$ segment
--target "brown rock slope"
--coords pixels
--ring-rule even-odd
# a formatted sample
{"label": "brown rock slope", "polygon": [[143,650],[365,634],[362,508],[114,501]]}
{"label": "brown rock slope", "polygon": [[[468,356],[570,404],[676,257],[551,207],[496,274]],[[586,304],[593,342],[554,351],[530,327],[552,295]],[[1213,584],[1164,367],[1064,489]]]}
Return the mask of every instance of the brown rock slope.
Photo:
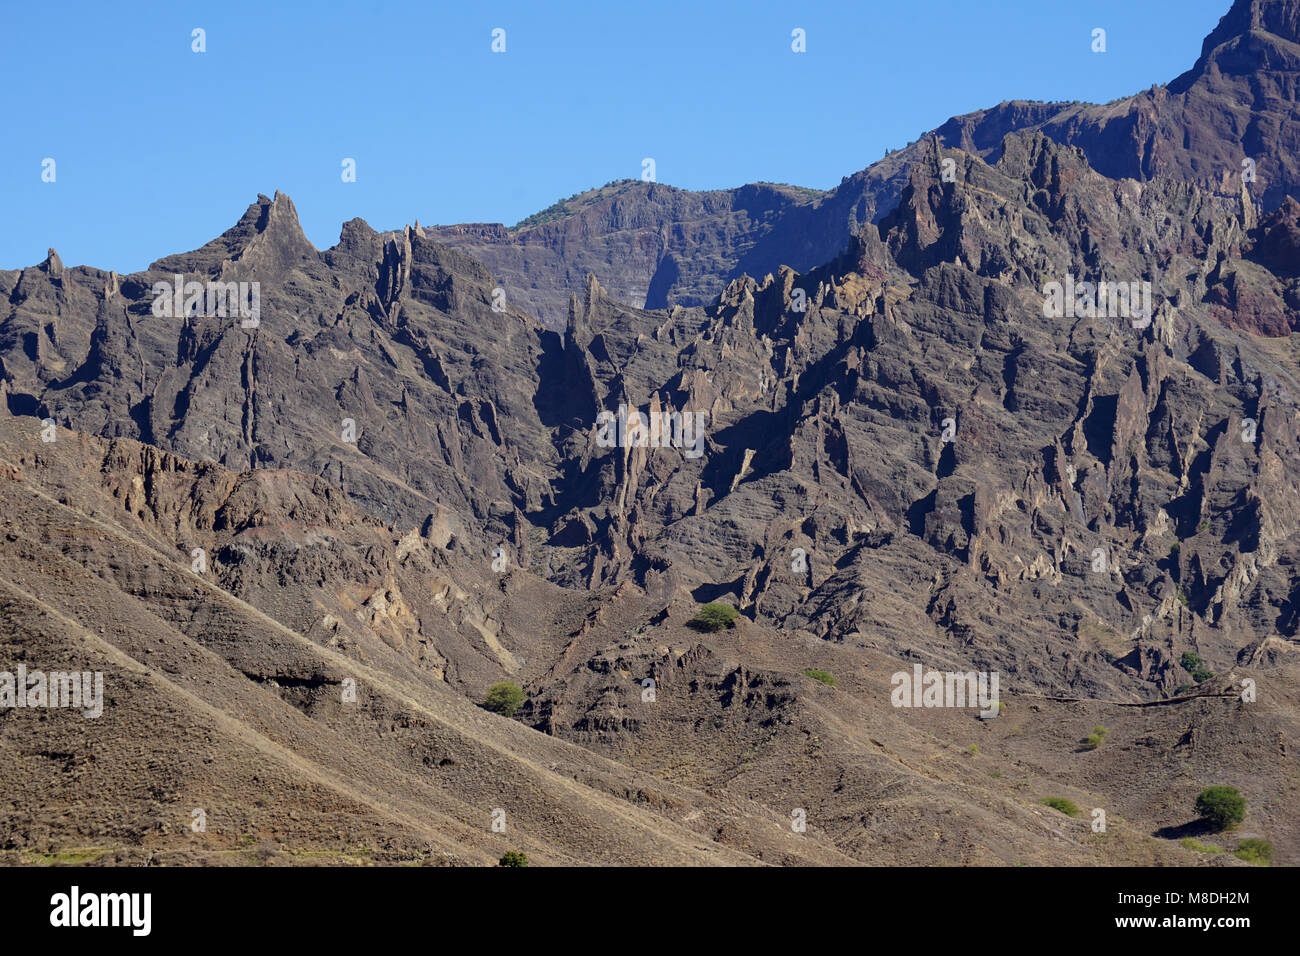
{"label": "brown rock slope", "polygon": [[[1287,710],[1219,698],[1145,711],[1007,697],[1011,720],[896,710],[886,704],[890,657],[750,625],[704,637],[681,626],[691,607],[652,601],[632,587],[578,599],[516,570],[495,589],[459,589],[455,556],[374,522],[316,480],[283,471],[231,474],[121,439],[110,444],[64,431],[45,444],[34,421],[11,419],[0,425],[4,546],[0,562],[4,660],[35,667],[101,670],[105,675],[105,714],[92,720],[68,711],[6,710],[0,720],[8,777],[4,827],[12,860],[91,858],[104,862],[376,862],[487,863],[509,847],[546,863],[672,863],[1194,862],[1180,846],[1149,836],[1155,821],[1183,823],[1196,788],[1249,767],[1252,823],[1277,840],[1294,796],[1276,743],[1295,730]],[[477,709],[438,678],[493,649],[457,638],[456,616],[435,604],[455,593],[466,617],[534,622],[539,639],[511,630],[508,669],[533,693],[525,715],[554,737]],[[1035,803],[1040,796],[1062,796],[1109,811],[1105,835]],[[1130,785],[1152,751],[1176,762],[1181,791],[1147,767],[1151,788]],[[1112,728],[1106,751],[1082,754],[1072,739],[1099,719]],[[841,675],[841,688],[827,688],[800,673],[814,665]],[[205,547],[216,559],[201,575],[192,571],[190,546]],[[188,829],[195,807],[208,813],[207,833]],[[506,834],[491,832],[491,812],[506,809]],[[795,834],[787,824],[797,810],[806,813],[807,831]],[[646,676],[659,682],[653,702],[641,699]],[[357,681],[355,703],[340,693],[348,677]]]}
{"label": "brown rock slope", "polygon": [[[68,710],[0,710],[0,748],[7,768],[2,830],[9,861],[77,853],[106,862],[246,862],[252,854],[282,861],[491,863],[507,849],[522,850],[538,863],[713,864],[844,861],[827,841],[795,839],[778,816],[746,800],[720,801],[627,768],[477,708],[438,681],[436,668],[387,646],[405,631],[399,615],[380,621],[363,606],[303,635],[284,625],[307,602],[329,603],[341,589],[363,585],[338,563],[379,561],[372,552],[399,547],[378,526],[308,477],[269,470],[241,476],[174,458],[133,442],[104,443],[65,432],[46,445],[30,423],[9,419],[0,428],[4,546],[0,556],[0,656],[9,668],[99,670],[105,674],[104,712],[94,720]],[[237,572],[227,577],[231,590],[192,570],[186,548],[200,538],[216,547],[261,553],[257,574],[270,598]],[[422,565],[399,576],[433,591],[442,583]],[[192,832],[191,812],[206,811],[207,832]],[[490,829],[496,808],[506,810],[504,834]],[[356,702],[343,700],[343,681],[356,681]],[[317,573],[334,564],[323,589]]]}

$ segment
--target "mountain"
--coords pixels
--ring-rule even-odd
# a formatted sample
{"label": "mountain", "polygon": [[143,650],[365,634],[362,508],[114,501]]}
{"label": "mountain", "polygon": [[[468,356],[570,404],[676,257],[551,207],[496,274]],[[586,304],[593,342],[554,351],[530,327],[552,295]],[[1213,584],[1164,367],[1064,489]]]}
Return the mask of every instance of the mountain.
{"label": "mountain", "polygon": [[718,297],[737,260],[754,248],[790,211],[808,205],[821,195],[818,191],[773,184],[753,184],[730,190],[692,192],[654,183],[624,180],[565,199],[510,229],[500,224],[469,224],[426,228],[426,236],[460,249],[486,264],[507,289],[510,300],[551,328],[564,329],[570,293],[582,290],[585,274],[595,273],[618,300],[650,308],[707,305]]}
{"label": "mountain", "polygon": [[[898,197],[812,268],[731,277],[705,305],[630,306],[590,272],[567,300],[562,331],[541,324],[490,266],[420,225],[382,234],[353,219],[327,251],[310,246],[287,195],[260,196],[220,238],[128,277],[47,260],[0,276],[0,532],[0,637],[5,661],[105,673],[104,716],[0,710],[0,742],[17,781],[5,806],[8,862],[90,851],[101,862],[155,860],[487,863],[513,848],[547,864],[1242,864],[1196,848],[1192,801],[1207,785],[1237,785],[1249,803],[1244,835],[1267,837],[1282,864],[1300,862],[1294,771],[1300,579],[1300,202],[1263,203],[1267,182],[1199,183],[1158,164],[1139,179],[1104,174],[1084,147],[1026,127],[984,152],[929,138],[873,171]],[[970,708],[897,707],[892,688],[913,669],[998,674],[1002,709],[983,720]],[[528,230],[575,229],[552,253],[613,210],[633,224],[651,191],[660,217],[697,201],[661,187],[614,185]],[[739,214],[739,193],[717,200],[758,249],[796,217],[822,217],[848,194],[809,198],[772,186],[778,220]],[[501,680],[518,684],[526,699],[512,718],[474,706]],[[708,633],[692,622],[704,602],[735,607],[736,626]],[[669,425],[619,439],[620,405]],[[1060,797],[1086,810],[1075,819],[1041,803]],[[195,807],[214,823],[200,839],[188,826]]]}
{"label": "mountain", "polygon": [[804,272],[841,254],[864,223],[876,223],[896,206],[910,169],[934,142],[995,162],[1007,133],[1034,131],[1083,151],[1093,169],[1111,178],[1179,178],[1230,198],[1236,195],[1248,159],[1254,200],[1267,212],[1300,195],[1300,134],[1295,105],[1300,79],[1300,4],[1295,0],[1237,0],[1204,42],[1201,56],[1189,70],[1169,83],[1105,105],[1012,101],[952,119],[824,193],[762,184],[726,191],[696,193],[630,181],[586,193],[548,209],[545,223],[508,229],[498,224],[436,227],[431,234],[487,263],[515,303],[553,329],[562,328],[568,294],[580,290],[586,272],[596,273],[615,299],[638,307],[659,308],[708,304],[732,278],[773,274],[783,265]]}

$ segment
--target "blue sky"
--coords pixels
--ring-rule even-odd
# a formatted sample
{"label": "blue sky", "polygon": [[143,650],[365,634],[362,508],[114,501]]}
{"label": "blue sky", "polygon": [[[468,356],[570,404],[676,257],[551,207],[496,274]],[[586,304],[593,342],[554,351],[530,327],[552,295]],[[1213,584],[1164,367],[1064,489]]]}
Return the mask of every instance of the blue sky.
{"label": "blue sky", "polygon": [[[341,223],[358,215],[380,230],[412,222],[517,221],[563,197],[613,179],[640,177],[643,157],[655,158],[658,181],[690,189],[726,188],[761,179],[827,188],[952,116],[1009,99],[1108,101],[1171,79],[1191,65],[1230,0],[1000,0],[845,0],[841,2],[457,2],[247,2],[95,3],[7,3],[0,41],[0,100],[5,118],[0,161],[0,269],[33,265],[54,245],[65,262],[131,272],[164,255],[197,247],[231,226],[258,194],[282,190],[293,198],[307,235],[321,249],[336,243]],[[1093,28],[1107,29],[1107,53],[1091,52]],[[191,30],[205,29],[207,53],[191,52]],[[806,30],[807,53],[790,51],[794,28]],[[356,183],[341,182],[341,162],[356,159]],[[506,53],[493,54],[491,31],[506,30]],[[55,182],[42,182],[42,162],[55,159]]]}

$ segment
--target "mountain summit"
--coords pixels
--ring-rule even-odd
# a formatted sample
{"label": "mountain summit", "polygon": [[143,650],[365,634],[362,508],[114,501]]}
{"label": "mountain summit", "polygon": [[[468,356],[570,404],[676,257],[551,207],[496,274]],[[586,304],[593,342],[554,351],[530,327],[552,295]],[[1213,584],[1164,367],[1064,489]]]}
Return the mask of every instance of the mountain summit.
{"label": "mountain summit", "polygon": [[1034,131],[1083,150],[1093,168],[1107,176],[1145,181],[1158,177],[1186,180],[1226,196],[1237,196],[1244,171],[1249,169],[1251,198],[1265,211],[1277,208],[1287,196],[1300,198],[1300,124],[1293,105],[1300,85],[1300,3],[1295,0],[1238,0],[1204,41],[1201,57],[1192,68],[1168,84],[1104,105],[1016,100],[952,118],[907,147],[850,176],[828,193],[782,187],[695,193],[639,183],[622,185],[616,197],[583,195],[586,203],[556,204],[544,225],[508,230],[503,226],[444,226],[430,232],[484,261],[525,309],[552,328],[562,329],[568,295],[580,292],[585,271],[597,270],[613,297],[640,308],[703,304],[741,274],[761,277],[783,265],[803,271],[836,257],[865,223],[877,222],[893,209],[906,182],[906,170],[920,159],[929,139],[994,162],[1008,133]]}
{"label": "mountain summit", "polygon": [[1235,0],[1233,6],[1203,42],[1201,56],[1190,70],[1169,84],[1171,91],[1181,93],[1199,78],[1213,72],[1235,76],[1247,76],[1259,72],[1296,72],[1300,51],[1300,3],[1295,0]]}

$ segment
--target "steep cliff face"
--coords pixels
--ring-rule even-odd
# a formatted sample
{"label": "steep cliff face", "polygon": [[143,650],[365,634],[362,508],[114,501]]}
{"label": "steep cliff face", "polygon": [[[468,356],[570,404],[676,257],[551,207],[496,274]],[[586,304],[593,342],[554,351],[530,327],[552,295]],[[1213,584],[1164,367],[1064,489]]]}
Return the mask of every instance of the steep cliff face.
{"label": "steep cliff face", "polygon": [[[320,254],[304,239],[289,199],[260,197],[235,227],[198,251],[161,260],[144,273],[109,281],[93,270],[54,275],[45,267],[20,274],[1,335],[21,345],[5,354],[8,408],[29,413],[38,394],[47,414],[98,435],[135,437],[193,458],[242,469],[275,463],[328,478],[379,515],[427,516],[437,498],[461,514],[513,514],[515,494],[536,505],[549,494],[537,470],[555,459],[534,403],[544,346],[534,321],[513,309],[494,311],[493,280],[483,265],[410,229],[381,236],[359,221],[347,224],[337,247]],[[195,314],[155,315],[159,285],[171,287],[181,283],[242,282],[259,290],[256,323],[240,315],[206,315],[206,297]]]}
{"label": "steep cliff face", "polygon": [[821,196],[817,191],[770,184],[750,185],[730,190],[692,192],[658,184],[628,180],[573,196],[510,230],[497,223],[430,227],[426,231],[430,237],[461,249],[488,265],[511,301],[552,329],[564,328],[570,293],[581,289],[586,273],[596,273],[615,299],[640,307],[663,308],[671,304],[703,305],[715,300],[736,265],[784,216]]}
{"label": "steep cliff face", "polygon": [[[19,275],[4,335],[37,335],[35,350],[18,349],[5,381],[8,409],[101,437],[126,436],[233,469],[286,467],[314,475],[378,517],[489,561],[495,553],[565,588],[635,586],[655,595],[727,596],[754,619],[840,641],[871,630],[880,646],[917,646],[937,655],[954,633],[1011,672],[1031,674],[1034,687],[1154,696],[1178,686],[1177,655],[1204,640],[1223,664],[1271,628],[1294,634],[1289,551],[1297,517],[1287,463],[1295,457],[1295,365],[1266,339],[1297,329],[1296,203],[1289,202],[1260,221],[1247,183],[1233,201],[1175,177],[1115,181],[1091,169],[1084,152],[1037,133],[1007,136],[996,164],[933,144],[911,167],[897,207],[876,226],[866,224],[845,255],[811,272],[733,280],[708,308],[629,309],[592,276],[570,301],[563,337],[495,299],[498,282],[480,263],[412,228],[381,235],[354,221],[331,251],[306,247],[287,197],[260,198],[234,229],[206,247],[121,280],[47,264]],[[154,315],[155,284],[177,274],[261,283],[261,321],[253,328],[232,317]],[[1019,616],[1049,600],[1041,581],[1086,618],[1064,613],[1049,627]],[[917,588],[888,615],[881,605],[909,589],[879,576],[900,566]],[[622,408],[657,427],[649,442],[617,422]],[[1098,548],[1114,558],[1103,579],[1078,570]],[[781,570],[795,547],[813,559],[798,581]],[[1110,300],[1085,290],[1120,285]],[[1033,591],[1003,604],[1003,591]],[[1096,625],[1111,637],[1081,638]]]}

